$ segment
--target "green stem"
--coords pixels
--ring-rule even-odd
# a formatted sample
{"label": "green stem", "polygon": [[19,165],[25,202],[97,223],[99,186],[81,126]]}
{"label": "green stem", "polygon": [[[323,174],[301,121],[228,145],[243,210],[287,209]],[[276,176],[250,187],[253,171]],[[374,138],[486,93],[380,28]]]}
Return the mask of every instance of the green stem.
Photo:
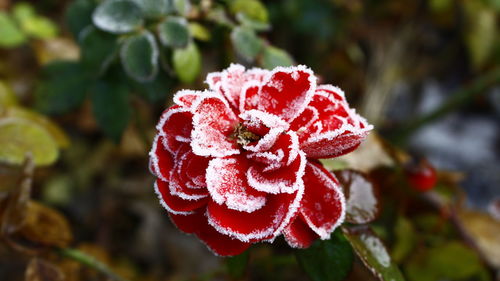
{"label": "green stem", "polygon": [[487,88],[499,82],[500,82],[500,68],[494,68],[494,69],[473,81],[470,85],[451,94],[450,98],[446,101],[438,108],[428,113],[414,119],[410,121],[400,129],[393,134],[391,138],[396,144],[404,144],[413,133],[422,127],[432,122],[441,118],[454,110],[470,101],[475,96],[485,92]]}
{"label": "green stem", "polygon": [[102,273],[111,279],[117,281],[129,281],[121,277],[115,273],[106,265],[93,257],[82,252],[76,249],[66,248],[62,248],[57,251],[64,257],[72,259],[81,263]]}

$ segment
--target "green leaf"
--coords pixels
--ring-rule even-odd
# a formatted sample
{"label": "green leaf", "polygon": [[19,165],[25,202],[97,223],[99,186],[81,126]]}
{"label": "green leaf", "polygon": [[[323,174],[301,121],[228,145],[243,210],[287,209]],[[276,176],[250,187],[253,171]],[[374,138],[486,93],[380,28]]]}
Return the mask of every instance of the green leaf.
{"label": "green leaf", "polygon": [[480,259],[474,251],[458,241],[450,241],[436,247],[419,251],[407,264],[405,269],[410,280],[420,281],[433,280],[489,280],[489,278],[484,276],[485,270],[481,263]]}
{"label": "green leaf", "polygon": [[92,13],[95,8],[95,2],[91,0],[76,0],[71,2],[66,10],[65,19],[69,29],[74,37],[78,39],[81,31],[88,26],[92,24]]}
{"label": "green leaf", "polygon": [[498,29],[497,26],[496,12],[482,3],[474,1],[467,1],[465,5],[465,10],[467,15],[468,23],[465,34],[465,38],[469,53],[473,66],[477,69],[482,67],[488,60],[494,49]]}
{"label": "green leaf", "polygon": [[92,16],[93,22],[97,27],[105,31],[118,34],[131,32],[142,26],[143,22],[141,9],[131,0],[104,0],[95,10]]}
{"label": "green leaf", "polygon": [[238,13],[236,16],[237,20],[242,24],[240,25],[259,31],[265,31],[270,29],[270,24],[265,22],[258,21],[250,17],[246,14],[242,13]]}
{"label": "green leaf", "polygon": [[144,31],[143,33],[127,38],[122,47],[120,52],[120,56],[123,67],[128,75],[135,80],[139,82],[144,82],[153,80],[156,76],[158,72],[158,67],[159,53],[157,44],[153,34],[148,31]]}
{"label": "green leaf", "polygon": [[39,39],[47,39],[54,38],[57,34],[57,27],[52,21],[47,18],[43,17],[34,17],[22,23],[22,27],[25,32],[29,35]]}
{"label": "green leaf", "polygon": [[15,47],[21,45],[26,42],[27,39],[24,33],[19,29],[15,23],[8,14],[0,10],[0,47],[5,47],[10,48]]}
{"label": "green leaf", "polygon": [[88,79],[83,68],[79,63],[70,61],[56,61],[45,66],[42,74],[44,79],[39,84],[36,91],[35,98],[36,107],[41,111],[50,114],[60,114],[65,113],[81,104],[85,97],[86,92],[88,88]]}
{"label": "green leaf", "polygon": [[158,33],[160,41],[164,46],[178,48],[182,48],[186,47],[189,42],[190,36],[186,19],[182,17],[170,17],[158,25]]}
{"label": "green leaf", "polygon": [[13,8],[13,15],[15,19],[19,22],[21,27],[25,33],[36,38],[43,39],[54,38],[57,34],[57,26],[48,18],[37,15],[32,5],[24,2],[21,2],[16,4]]}
{"label": "green leaf", "polygon": [[0,81],[0,110],[6,108],[17,105],[18,103],[17,98],[12,89],[7,83],[1,80]]}
{"label": "green leaf", "polygon": [[173,0],[175,9],[179,14],[184,16],[189,14],[189,13],[191,9],[191,4],[189,0]]}
{"label": "green leaf", "polygon": [[22,22],[30,19],[36,16],[36,13],[34,7],[29,3],[23,2],[19,2],[14,5],[12,9],[12,15],[18,22]]}
{"label": "green leaf", "polygon": [[0,119],[0,161],[12,164],[22,164],[24,161],[27,153],[32,153],[35,165],[47,165],[51,164],[57,160],[59,153],[56,142],[44,128],[26,119],[9,117],[11,118],[6,118]]}
{"label": "green leaf", "polygon": [[192,33],[193,38],[194,38],[201,41],[206,41],[210,40],[211,36],[210,31],[202,25],[198,23],[193,22],[189,24],[189,31],[191,35]]}
{"label": "green leaf", "polygon": [[410,254],[413,249],[415,245],[416,239],[415,230],[410,220],[403,216],[398,216],[396,223],[394,227],[395,242],[392,248],[391,256],[392,256],[395,262],[400,263]]}
{"label": "green leaf", "polygon": [[314,281],[341,281],[347,276],[351,269],[354,257],[352,249],[349,243],[342,234],[340,230],[335,231],[330,240],[316,240],[311,247],[296,251],[296,256],[299,262],[307,274]]}
{"label": "green leaf", "polygon": [[144,16],[149,19],[157,19],[169,13],[174,11],[174,7],[173,0],[133,0],[141,9]]}
{"label": "green leaf", "polygon": [[245,252],[239,255],[227,258],[226,259],[226,264],[229,275],[235,280],[241,279],[243,276],[246,270],[248,264],[249,258],[249,251],[245,251]]}
{"label": "green leaf", "polygon": [[118,42],[116,36],[102,31],[90,25],[80,33],[79,42],[81,49],[81,61],[84,67],[94,73],[94,74],[101,75],[105,72],[117,54],[118,50]]}
{"label": "green leaf", "polygon": [[370,271],[381,280],[386,281],[403,281],[404,278],[397,266],[392,260],[386,248],[380,238],[376,236],[372,230],[368,227],[364,226],[365,227],[342,227],[345,236],[349,241],[356,253]]}
{"label": "green leaf", "polygon": [[231,39],[235,49],[239,55],[243,58],[248,61],[253,61],[262,49],[263,45],[262,40],[256,35],[254,31],[248,28],[242,27],[235,27],[231,33]]}
{"label": "green leaf", "polygon": [[91,95],[93,113],[99,125],[103,130],[107,136],[117,143],[119,142],[130,120],[132,110],[129,101],[129,91],[125,84],[114,80],[107,81],[103,80],[98,80],[92,88]]}
{"label": "green leaf", "polygon": [[231,2],[230,7],[231,11],[235,14],[242,13],[254,20],[264,23],[268,23],[268,13],[266,8],[260,1],[256,0],[236,0]]}
{"label": "green leaf", "polygon": [[186,48],[182,49],[175,49],[173,53],[173,67],[178,77],[182,82],[186,83],[190,83],[194,81],[200,73],[201,69],[201,56],[199,51],[196,45],[192,41]]}
{"label": "green leaf", "polygon": [[170,92],[172,85],[172,80],[166,73],[160,72],[157,76],[155,80],[148,82],[139,83],[134,81],[132,85],[137,92],[144,97],[149,101],[153,103],[165,101],[166,98]]}
{"label": "green leaf", "polygon": [[290,66],[294,64],[293,60],[289,54],[283,50],[272,46],[265,46],[263,54],[262,61],[261,63],[264,68],[269,69],[273,69],[278,66]]}
{"label": "green leaf", "polygon": [[377,191],[375,186],[367,175],[357,171],[344,169],[340,171],[336,171],[335,174],[340,183],[343,188],[346,195],[346,222],[357,224],[366,224],[376,219],[380,210],[380,205]]}

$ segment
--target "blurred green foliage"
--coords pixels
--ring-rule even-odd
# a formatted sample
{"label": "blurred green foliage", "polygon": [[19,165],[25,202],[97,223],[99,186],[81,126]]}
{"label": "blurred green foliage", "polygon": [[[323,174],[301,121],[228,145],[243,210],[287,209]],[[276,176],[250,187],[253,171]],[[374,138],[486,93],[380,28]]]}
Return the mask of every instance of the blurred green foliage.
{"label": "blurred green foliage", "polygon": [[[197,3],[191,3],[185,0],[106,0],[99,3],[92,0],[78,0],[71,3],[67,9],[66,16],[67,24],[80,46],[82,55],[79,61],[71,63],[74,69],[67,71],[62,68],[51,65],[46,66],[49,72],[54,73],[53,77],[65,76],[67,83],[49,78],[41,82],[37,95],[39,109],[46,113],[59,114],[67,112],[83,101],[82,92],[87,92],[91,84],[110,84],[115,83],[120,84],[124,92],[138,92],[140,96],[149,96],[149,100],[156,101],[164,99],[170,90],[168,86],[177,78],[181,83],[191,83],[198,79],[203,65],[203,52],[198,45],[211,39],[212,32],[220,32],[219,26],[230,35],[236,54],[248,63],[259,62],[263,67],[272,68],[279,65],[292,65],[292,59],[286,52],[276,47],[257,35],[259,31],[266,30],[269,25],[267,8],[258,0]],[[127,124],[113,128],[111,123],[96,115],[96,119],[104,132],[118,142]],[[123,107],[130,103],[127,99],[114,102],[112,98],[105,98],[109,103],[93,104],[94,113],[103,112],[109,108],[119,111],[114,104]],[[123,71],[127,74],[116,81],[105,81],[110,68],[116,71]],[[151,83],[158,80],[173,81],[169,83],[163,83],[164,89],[151,89]],[[112,65],[121,65],[121,69]],[[133,109],[129,106],[128,113]],[[96,100],[94,93],[92,101]]]}

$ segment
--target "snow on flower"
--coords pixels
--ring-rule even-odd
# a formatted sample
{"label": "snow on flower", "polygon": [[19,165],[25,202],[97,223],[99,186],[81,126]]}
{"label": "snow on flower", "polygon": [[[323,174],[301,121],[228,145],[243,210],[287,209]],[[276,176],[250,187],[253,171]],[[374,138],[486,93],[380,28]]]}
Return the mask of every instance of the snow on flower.
{"label": "snow on flower", "polygon": [[316,159],[336,157],[356,149],[372,128],[365,120],[349,107],[343,92],[339,88],[329,85],[317,85],[317,79],[311,70],[303,66],[283,68],[279,67],[271,71],[256,68],[247,70],[242,66],[233,64],[226,70],[209,74],[206,81],[210,89],[203,91],[181,90],[174,97],[175,105],[167,109],[162,115],[157,127],[157,133],[150,154],[150,169],[156,177],[155,190],[174,224],[182,231],[196,235],[215,253],[222,256],[237,255],[254,243],[262,241],[271,242],[281,234],[292,247],[306,248],[317,238],[328,239],[337,226],[343,222],[346,208],[345,199],[337,179],[319,163]]}

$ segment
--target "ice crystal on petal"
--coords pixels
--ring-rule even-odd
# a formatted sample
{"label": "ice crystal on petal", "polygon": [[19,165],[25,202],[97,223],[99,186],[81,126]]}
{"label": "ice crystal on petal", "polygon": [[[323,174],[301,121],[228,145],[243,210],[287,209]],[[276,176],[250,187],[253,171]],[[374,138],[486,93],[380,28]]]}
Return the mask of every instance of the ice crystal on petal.
{"label": "ice crystal on petal", "polygon": [[329,85],[317,85],[315,74],[306,66],[279,67],[271,71],[255,68],[247,70],[243,65],[233,64],[225,70],[208,74],[206,79],[209,89],[204,91],[181,90],[174,95],[174,105],[163,113],[157,126],[157,133],[150,152],[149,170],[157,177],[154,189],[172,221],[180,230],[196,235],[217,255],[236,255],[248,248],[250,244],[262,241],[272,242],[276,237],[283,234],[291,247],[308,248],[317,238],[326,239],[344,219],[346,206],[344,196],[334,175],[324,169],[314,158],[335,157],[355,149],[373,127],[349,106],[343,93],[339,88]]}
{"label": "ice crystal on petal", "polygon": [[219,204],[226,204],[228,208],[235,210],[251,213],[263,207],[266,202],[266,197],[264,193],[254,190],[246,183],[245,170],[248,164],[246,159],[242,157],[235,158],[218,158],[211,160],[206,171],[207,187],[212,199]]}

